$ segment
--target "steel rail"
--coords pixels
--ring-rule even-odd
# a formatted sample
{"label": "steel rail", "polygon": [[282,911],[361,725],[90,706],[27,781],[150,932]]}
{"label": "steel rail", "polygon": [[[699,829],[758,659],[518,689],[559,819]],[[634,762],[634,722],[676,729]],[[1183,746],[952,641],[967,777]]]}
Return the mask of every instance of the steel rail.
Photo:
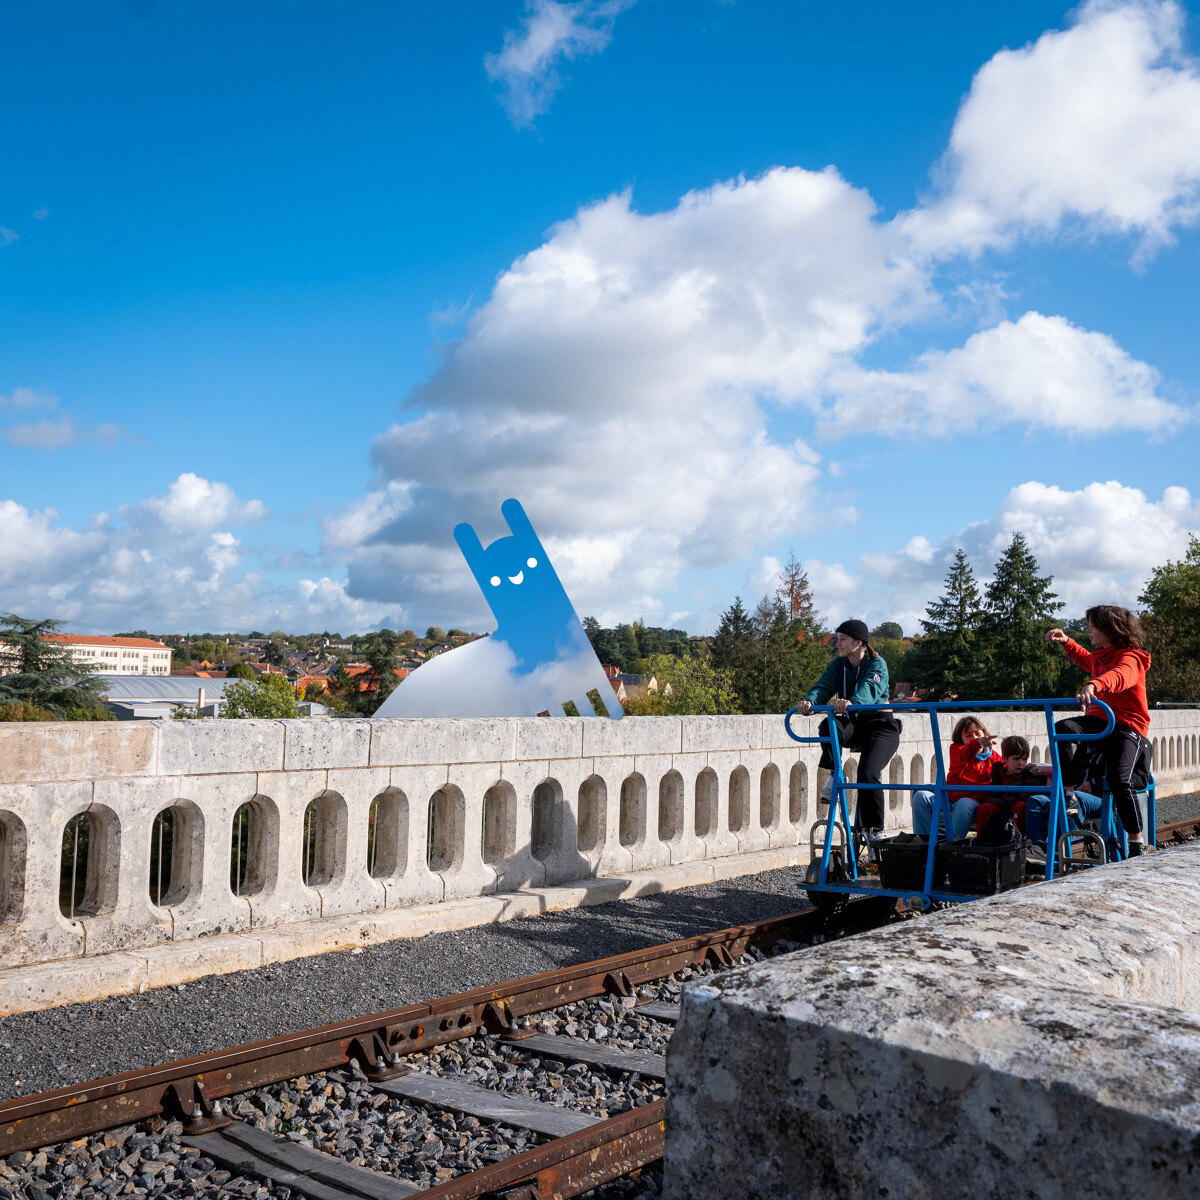
{"label": "steel rail", "polygon": [[[561,969],[260,1041],[0,1103],[0,1158],[160,1115],[181,1119],[187,1132],[199,1133],[212,1126],[213,1105],[226,1097],[299,1076],[356,1063],[369,1081],[377,1082],[405,1073],[401,1056],[481,1032],[518,1034],[521,1018],[581,999],[604,994],[631,995],[638,985],[695,965],[728,966],[751,947],[764,947],[794,936],[826,929],[829,919],[812,909],[752,924],[738,926]],[[850,931],[875,925],[895,906],[890,900],[874,899],[852,906],[836,924]]]}
{"label": "steel rail", "polygon": [[1166,848],[1170,845],[1182,844],[1190,838],[1200,835],[1200,816],[1157,826],[1156,834],[1156,843],[1159,848]]}

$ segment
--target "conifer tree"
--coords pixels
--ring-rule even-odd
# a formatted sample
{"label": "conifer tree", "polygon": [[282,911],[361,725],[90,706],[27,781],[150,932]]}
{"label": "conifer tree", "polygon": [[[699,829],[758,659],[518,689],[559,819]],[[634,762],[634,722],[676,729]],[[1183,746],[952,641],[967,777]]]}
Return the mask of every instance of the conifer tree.
{"label": "conifer tree", "polygon": [[98,666],[75,661],[69,647],[64,643],[46,640],[44,635],[59,632],[64,622],[50,619],[35,620],[8,613],[0,621],[0,654],[11,673],[0,677],[0,704],[31,705],[46,711],[58,719],[88,719],[108,713],[101,708],[102,686],[100,681],[92,677]]}
{"label": "conifer tree", "polygon": [[1039,565],[1023,534],[1017,531],[995,566],[995,575],[985,594],[985,614],[982,624],[986,669],[982,698],[1025,699],[1049,695],[1053,692],[1059,665],[1057,648],[1045,642],[1044,633],[1055,624],[1055,615],[1063,606],[1051,589],[1052,577],[1039,575]]}
{"label": "conifer tree", "polygon": [[943,594],[927,605],[926,614],[921,623],[925,636],[914,648],[910,661],[915,684],[932,692],[935,698],[954,696],[968,698],[978,693],[982,672],[980,630],[984,615],[981,599],[972,568],[960,546],[945,578]]}

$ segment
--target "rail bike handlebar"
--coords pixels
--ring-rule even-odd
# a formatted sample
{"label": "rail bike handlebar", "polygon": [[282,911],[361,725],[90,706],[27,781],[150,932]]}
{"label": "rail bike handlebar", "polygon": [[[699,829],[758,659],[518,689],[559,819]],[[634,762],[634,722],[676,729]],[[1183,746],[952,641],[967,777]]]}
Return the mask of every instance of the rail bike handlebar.
{"label": "rail bike handlebar", "polygon": [[[1040,700],[913,702],[894,702],[851,706],[855,712],[900,712],[923,713],[933,716],[944,711],[978,712],[1005,709],[1039,709],[1046,712],[1055,707],[1080,707],[1078,698],[1054,698]],[[1106,713],[1106,724],[1103,730],[1094,734],[1081,733],[1065,735],[1048,728],[1048,736],[1054,741],[1088,742],[1104,740],[1115,729],[1115,717],[1111,708],[1101,700],[1093,699],[1087,707],[1097,706]],[[784,716],[785,730],[792,739],[801,743],[829,744],[830,737],[803,737],[796,734],[791,725],[792,716],[799,715],[797,706],[793,706]],[[835,715],[833,705],[811,705],[810,714]]]}

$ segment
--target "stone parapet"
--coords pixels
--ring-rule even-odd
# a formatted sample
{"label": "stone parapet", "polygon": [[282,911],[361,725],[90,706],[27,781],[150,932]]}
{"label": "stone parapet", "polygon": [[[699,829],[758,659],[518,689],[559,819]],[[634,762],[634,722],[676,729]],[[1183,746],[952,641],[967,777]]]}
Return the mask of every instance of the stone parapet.
{"label": "stone parapet", "polygon": [[1200,847],[1187,847],[1105,867],[793,954],[689,987],[669,1054],[665,1195],[673,1200],[726,1197],[733,1178],[744,1197],[949,1200],[1090,1195],[1107,1198],[1196,1196],[1200,1173]]}
{"label": "stone parapet", "polygon": [[[148,949],[197,939],[585,881],[779,850],[805,861],[811,826],[823,812],[817,801],[819,747],[794,743],[777,716],[595,719],[234,720],[0,724],[0,969]],[[1155,712],[1156,771],[1161,791],[1181,790],[1200,777],[1197,755],[1200,712]],[[934,751],[926,717],[909,715],[887,781],[900,784],[928,782]],[[1008,713],[988,718],[995,733],[1023,732],[1042,758],[1046,749],[1044,722],[1038,715]],[[75,876],[75,896],[65,887],[64,830],[87,855]],[[886,809],[889,828],[908,824],[907,794],[891,793]]]}

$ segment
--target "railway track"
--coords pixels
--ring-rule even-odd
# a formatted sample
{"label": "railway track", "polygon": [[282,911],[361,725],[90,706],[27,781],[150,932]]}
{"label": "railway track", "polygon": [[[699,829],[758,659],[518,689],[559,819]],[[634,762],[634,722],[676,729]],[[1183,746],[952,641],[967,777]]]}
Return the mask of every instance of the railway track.
{"label": "railway track", "polygon": [[1156,833],[1156,843],[1159,848],[1166,848],[1172,845],[1182,844],[1200,835],[1200,816],[1158,826]]}
{"label": "railway track", "polygon": [[[597,1000],[611,1000],[621,1020],[633,1015],[670,1030],[679,1006],[653,996],[654,986],[683,970],[726,969],[745,955],[821,939],[831,931],[830,917],[808,910],[479,989],[0,1104],[0,1171],[24,1152],[84,1144],[89,1135],[156,1120],[193,1164],[209,1162],[226,1181],[268,1180],[274,1197],[296,1192],[312,1200],[352,1197],[379,1200],[422,1194],[430,1200],[544,1200],[577,1196],[662,1158],[665,1113],[663,1054],[548,1032],[544,1017]],[[306,1104],[315,1083],[319,1102],[332,1092],[377,1112],[398,1104],[520,1131],[497,1162],[458,1174],[447,1167],[420,1183],[349,1161],[342,1142],[302,1120],[275,1133],[241,1097],[282,1085],[286,1095]],[[488,1086],[439,1068],[437,1053],[463,1042],[471,1055],[490,1056],[505,1074],[539,1059],[557,1069],[652,1081],[659,1094],[610,1117],[506,1091],[494,1072]],[[864,898],[834,919],[839,932],[850,933],[882,924],[896,911],[891,901]],[[205,1187],[156,1187],[150,1176],[125,1174],[119,1181],[150,1183],[132,1194],[197,1196],[250,1195]],[[1200,836],[1200,817],[1158,826],[1157,845],[1163,849]],[[131,1161],[129,1156],[103,1157],[93,1187],[62,1188],[57,1195],[112,1196],[103,1174]],[[10,1194],[0,1173],[0,1199]]]}
{"label": "railway track", "polygon": [[[290,1189],[314,1200],[348,1196],[379,1200],[422,1194],[430,1200],[470,1200],[479,1197],[531,1200],[576,1196],[662,1158],[665,1062],[663,1055],[545,1031],[534,1019],[604,1000],[622,1014],[670,1029],[679,1007],[648,995],[652,986],[686,969],[725,969],[746,954],[760,954],[782,943],[805,944],[828,935],[829,918],[809,910],[400,1008],[0,1104],[0,1158],[10,1164],[46,1147],[89,1147],[88,1136],[147,1121],[168,1130],[190,1162],[212,1162],[222,1175],[271,1182],[276,1197]],[[338,1151],[353,1147],[311,1125],[276,1134],[240,1096],[285,1084],[278,1104],[319,1120],[327,1095],[347,1095],[369,1113],[385,1114],[401,1105],[517,1128],[516,1151],[463,1175],[444,1168],[421,1185],[350,1161]],[[459,1042],[499,1060],[508,1076],[530,1061],[550,1063],[563,1075],[596,1073],[628,1079],[629,1108],[609,1117],[504,1091],[438,1068],[437,1055]],[[59,1195],[108,1196],[123,1193],[191,1196],[236,1194],[175,1184],[161,1162],[134,1162],[118,1148],[83,1177],[68,1174]],[[895,912],[891,900],[858,900],[836,919],[839,933],[879,926]],[[636,1081],[650,1081],[660,1094],[642,1104],[635,1101]],[[122,1171],[116,1192],[106,1183],[105,1171]],[[315,1076],[320,1087],[315,1095],[306,1090]],[[370,1136],[386,1131],[380,1118]],[[638,1100],[652,1094],[642,1082]]]}

